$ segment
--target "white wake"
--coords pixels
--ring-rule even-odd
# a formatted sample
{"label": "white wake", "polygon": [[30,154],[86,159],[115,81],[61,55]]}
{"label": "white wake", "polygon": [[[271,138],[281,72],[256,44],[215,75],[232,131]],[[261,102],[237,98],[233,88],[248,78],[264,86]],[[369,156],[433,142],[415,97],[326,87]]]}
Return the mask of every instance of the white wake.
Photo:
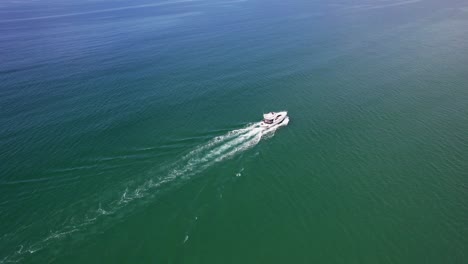
{"label": "white wake", "polygon": [[166,176],[171,179],[175,179],[179,177],[187,177],[199,173],[217,163],[230,158],[258,144],[263,137],[268,136],[272,136],[279,127],[287,125],[290,119],[286,119],[284,122],[277,126],[268,129],[260,127],[260,123],[251,124],[244,128],[231,131],[221,136],[216,137],[206,143],[199,146],[184,156],[175,164],[175,168]]}
{"label": "white wake", "polygon": [[207,142],[199,145],[173,163],[160,170],[156,178],[152,177],[136,188],[126,188],[118,202],[118,207],[140,198],[145,197],[149,194],[154,194],[163,189],[162,187],[170,185],[178,185],[218,163],[231,158],[255,146],[264,138],[272,137],[277,129],[288,124],[289,120],[288,117],[280,124],[270,128],[264,128],[260,126],[260,122],[256,123],[250,124],[243,128],[230,131],[223,135],[215,137]]}
{"label": "white wake", "polygon": [[[98,208],[89,213],[80,221],[71,223],[67,222],[44,238],[28,245],[20,245],[18,251],[0,260],[0,264],[7,262],[20,260],[27,255],[32,254],[45,247],[54,241],[59,240],[76,232],[82,232],[88,230],[88,226],[97,224],[98,219],[105,220],[107,215],[111,215],[123,217],[129,209],[131,211],[133,207],[127,207],[135,200],[140,200],[145,197],[151,197],[163,190],[169,190],[163,187],[181,184],[207,169],[220,162],[228,159],[257,145],[262,139],[271,137],[279,127],[287,125],[289,121],[288,117],[280,125],[267,129],[260,127],[260,123],[251,124],[243,128],[230,131],[224,135],[218,136],[194,148],[175,162],[164,169],[160,170],[156,177],[151,177],[138,185],[129,184],[120,196],[108,203],[98,203]],[[102,225],[105,222],[99,221]]]}

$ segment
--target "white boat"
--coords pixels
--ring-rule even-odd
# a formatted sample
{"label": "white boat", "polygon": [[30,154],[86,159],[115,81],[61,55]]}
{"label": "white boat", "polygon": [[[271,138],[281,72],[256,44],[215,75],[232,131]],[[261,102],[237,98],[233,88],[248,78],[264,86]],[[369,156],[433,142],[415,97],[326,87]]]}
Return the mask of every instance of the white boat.
{"label": "white boat", "polygon": [[289,118],[287,115],[287,111],[284,111],[280,112],[273,112],[267,113],[263,115],[264,119],[260,124],[261,127],[265,128],[269,128],[280,125],[287,124],[288,120],[289,122]]}

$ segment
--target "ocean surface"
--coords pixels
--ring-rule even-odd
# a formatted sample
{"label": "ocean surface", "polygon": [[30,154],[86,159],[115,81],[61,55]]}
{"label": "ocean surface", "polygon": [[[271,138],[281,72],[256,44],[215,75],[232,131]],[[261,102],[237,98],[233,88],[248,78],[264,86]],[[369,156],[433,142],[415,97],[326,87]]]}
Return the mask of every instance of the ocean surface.
{"label": "ocean surface", "polygon": [[[176,0],[147,1],[7,0],[0,2],[0,263],[425,263],[468,263],[468,2],[464,0]],[[290,123],[266,134],[256,127],[264,112],[288,110]]]}

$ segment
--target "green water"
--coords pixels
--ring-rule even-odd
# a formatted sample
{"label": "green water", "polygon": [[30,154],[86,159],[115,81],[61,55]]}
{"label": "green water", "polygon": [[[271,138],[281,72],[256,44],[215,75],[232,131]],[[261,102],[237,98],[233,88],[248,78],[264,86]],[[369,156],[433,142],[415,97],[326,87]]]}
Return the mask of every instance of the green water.
{"label": "green water", "polygon": [[[130,2],[88,2],[47,0],[43,2],[4,2],[0,9],[0,263],[427,263],[466,263],[468,259],[468,4],[464,1],[370,1],[366,0],[344,1],[220,1]],[[269,134],[253,128],[264,112],[288,110],[291,122]]]}

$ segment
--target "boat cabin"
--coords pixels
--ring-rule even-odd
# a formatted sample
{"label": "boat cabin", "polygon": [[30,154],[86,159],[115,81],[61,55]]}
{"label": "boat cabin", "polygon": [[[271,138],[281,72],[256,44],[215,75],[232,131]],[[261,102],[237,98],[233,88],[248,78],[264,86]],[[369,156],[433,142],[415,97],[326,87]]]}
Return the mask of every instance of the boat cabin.
{"label": "boat cabin", "polygon": [[263,122],[266,124],[272,124],[276,118],[277,120],[277,118],[282,115],[278,115],[274,112],[271,112],[263,115],[264,119]]}

